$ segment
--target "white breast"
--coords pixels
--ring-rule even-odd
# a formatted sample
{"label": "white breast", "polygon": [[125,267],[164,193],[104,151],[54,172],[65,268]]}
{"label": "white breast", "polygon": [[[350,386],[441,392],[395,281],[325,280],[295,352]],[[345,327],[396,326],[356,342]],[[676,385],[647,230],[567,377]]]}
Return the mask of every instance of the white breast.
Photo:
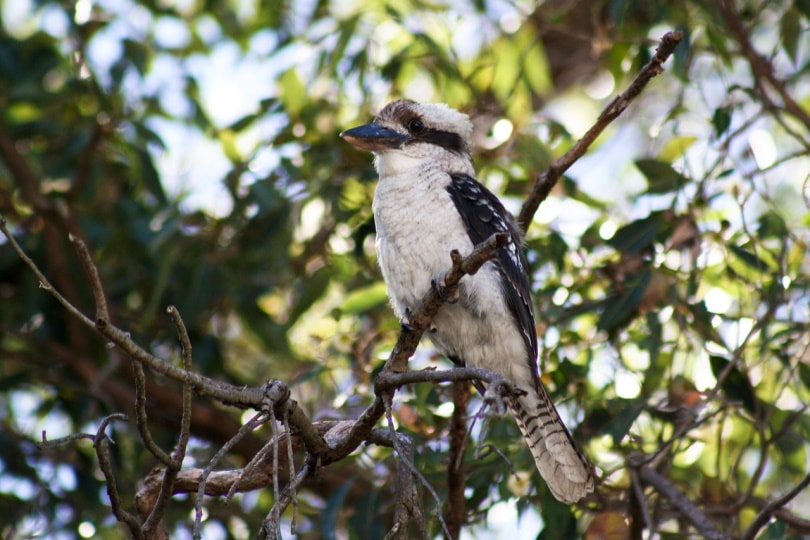
{"label": "white breast", "polygon": [[465,228],[446,189],[449,179],[447,174],[437,171],[411,169],[403,174],[382,177],[374,197],[373,208],[377,233],[377,252],[380,265],[396,315],[401,318],[405,313],[405,307],[414,309],[430,286],[431,280],[451,265],[450,251],[456,249],[463,253],[469,253],[473,247]]}

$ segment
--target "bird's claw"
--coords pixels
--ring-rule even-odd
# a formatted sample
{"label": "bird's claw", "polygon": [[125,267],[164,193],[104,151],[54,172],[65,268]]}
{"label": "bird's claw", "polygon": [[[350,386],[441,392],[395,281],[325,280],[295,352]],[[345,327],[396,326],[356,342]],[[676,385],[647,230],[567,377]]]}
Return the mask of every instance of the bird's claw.
{"label": "bird's claw", "polygon": [[451,294],[448,294],[445,279],[446,272],[443,272],[431,280],[431,287],[439,296],[442,301],[450,304],[454,304],[458,302],[460,294],[457,287]]}
{"label": "bird's claw", "polygon": [[412,314],[412,310],[409,308],[405,308],[405,312],[404,316],[400,320],[400,325],[403,330],[409,331],[413,331],[415,329],[410,322],[410,318]]}

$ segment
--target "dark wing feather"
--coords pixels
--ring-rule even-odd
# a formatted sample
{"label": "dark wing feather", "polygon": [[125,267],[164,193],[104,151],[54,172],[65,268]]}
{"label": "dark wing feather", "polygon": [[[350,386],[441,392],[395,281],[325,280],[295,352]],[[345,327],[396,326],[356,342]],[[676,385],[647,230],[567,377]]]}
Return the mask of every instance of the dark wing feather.
{"label": "dark wing feather", "polygon": [[471,176],[464,174],[451,174],[451,181],[447,189],[463,220],[472,243],[476,245],[489,238],[493,233],[506,232],[510,233],[510,243],[499,250],[497,262],[502,278],[502,284],[508,305],[519,324],[525,341],[529,362],[535,363],[537,352],[537,338],[528,279],[528,266],[522,247],[522,233],[512,217],[497,197]]}

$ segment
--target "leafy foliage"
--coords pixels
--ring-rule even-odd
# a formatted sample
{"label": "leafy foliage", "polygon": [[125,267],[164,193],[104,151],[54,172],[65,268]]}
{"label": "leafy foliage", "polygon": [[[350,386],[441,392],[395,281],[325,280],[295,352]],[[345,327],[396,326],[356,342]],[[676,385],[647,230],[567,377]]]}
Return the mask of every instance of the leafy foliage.
{"label": "leafy foliage", "polygon": [[[398,335],[375,261],[371,209],[375,175],[369,157],[340,142],[338,132],[367,119],[392,96],[449,102],[475,118],[478,175],[516,211],[538,173],[571,147],[608,99],[632,79],[663,29],[685,29],[687,37],[666,71],[568,175],[536,215],[526,240],[534,281],[544,378],[566,418],[581,420],[573,435],[603,476],[598,498],[574,510],[555,503],[534,473],[524,494],[499,453],[476,454],[476,431],[467,451],[466,521],[478,528],[520,494],[519,511],[542,514],[541,538],[571,538],[644,525],[629,519],[618,524],[615,511],[640,512],[632,501],[633,455],[659,456],[659,470],[723,530],[743,534],[766,504],[807,476],[810,389],[808,156],[810,125],[807,73],[808,2],[546,2],[535,8],[526,3],[344,2],[26,2],[3,1],[0,37],[0,210],[27,252],[68,299],[89,313],[94,303],[67,234],[85,239],[101,272],[113,319],[140,343],[167,358],[178,359],[179,349],[165,306],[176,305],[190,330],[196,371],[238,384],[255,385],[270,377],[286,381],[310,417],[352,418],[368,403],[374,374]],[[44,428],[50,438],[96,429],[102,416],[133,409],[130,361],[63,312],[5,242],[0,244],[0,530],[7,539],[80,531],[92,524],[96,537],[119,537],[89,443],[43,450],[33,446]],[[396,462],[389,448],[367,447],[353,460],[328,467],[300,493],[299,537],[380,538],[390,526]],[[417,469],[445,501],[450,387],[417,384],[394,407],[398,428],[416,441]],[[198,399],[194,407],[192,460],[201,467],[242,425],[237,413]],[[212,502],[205,537],[253,536],[273,502],[268,490],[226,507]],[[130,424],[111,427],[118,484],[130,507],[137,484],[155,464]],[[177,385],[153,375],[149,385],[150,419],[158,444],[170,448],[180,418]],[[492,420],[485,441],[500,450],[520,473],[534,468],[512,422]],[[807,534],[806,490],[760,529],[763,539]],[[270,432],[258,432],[236,447],[227,466],[240,467],[260,449]],[[189,497],[170,503],[166,524],[172,534],[188,530]],[[662,535],[695,531],[669,510],[648,517]],[[425,346],[412,362],[415,368],[442,364]],[[425,514],[436,511],[434,500],[424,492]]]}

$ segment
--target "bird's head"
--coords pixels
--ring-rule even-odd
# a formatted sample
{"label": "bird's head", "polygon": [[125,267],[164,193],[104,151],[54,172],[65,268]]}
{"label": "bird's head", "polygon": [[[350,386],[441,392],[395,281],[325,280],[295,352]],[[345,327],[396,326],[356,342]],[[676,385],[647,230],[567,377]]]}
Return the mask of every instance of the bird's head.
{"label": "bird's head", "polygon": [[468,116],[453,109],[444,104],[418,103],[408,100],[399,100],[388,104],[373,122],[344,131],[341,136],[354,146],[373,152],[376,158],[375,163],[380,174],[401,172],[412,167],[427,164],[438,164],[450,172],[466,172],[471,168],[470,145],[472,126]]}

